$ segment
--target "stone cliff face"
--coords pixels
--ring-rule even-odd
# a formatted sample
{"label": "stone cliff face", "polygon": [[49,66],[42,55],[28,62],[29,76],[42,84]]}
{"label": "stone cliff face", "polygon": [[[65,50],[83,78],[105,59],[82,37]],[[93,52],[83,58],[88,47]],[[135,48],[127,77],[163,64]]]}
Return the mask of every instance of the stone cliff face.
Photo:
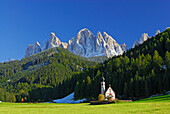
{"label": "stone cliff face", "polygon": [[160,33],[161,33],[159,29],[158,29],[155,34],[155,36]]}
{"label": "stone cliff face", "polygon": [[41,52],[43,50],[45,50],[51,48],[58,47],[62,47],[66,49],[67,49],[68,44],[64,42],[62,42],[59,40],[60,39],[56,37],[54,33],[51,33],[50,35],[50,39],[45,41],[42,47],[42,50],[39,43],[37,42],[34,44],[30,45],[29,44],[25,53],[25,57],[27,57],[33,54]]}
{"label": "stone cliff face", "polygon": [[139,45],[139,42],[136,40],[132,46],[131,48],[136,48],[134,47]]}
{"label": "stone cliff face", "polygon": [[63,42],[61,42],[60,47],[64,47],[62,48],[67,49],[68,45],[67,43]]}
{"label": "stone cliff face", "polygon": [[[146,41],[149,37],[147,33],[143,33],[140,39],[140,41],[138,41],[136,40],[134,44],[133,44],[131,48],[135,48],[135,46],[137,46],[141,44]],[[155,34],[155,36],[160,33],[161,33],[160,30],[157,30]]]}
{"label": "stone cliff face", "polygon": [[36,53],[41,52],[41,50],[45,50],[50,48],[57,47],[62,47],[78,55],[80,55],[86,57],[100,56],[104,56],[111,57],[123,54],[123,52],[127,50],[127,46],[125,45],[126,44],[120,45],[109,35],[105,32],[104,32],[102,36],[101,32],[98,32],[96,37],[88,29],[84,28],[79,31],[75,38],[70,39],[68,42],[68,44],[59,40],[54,33],[51,33],[50,35],[50,39],[44,42],[42,49],[41,48],[38,42],[32,45],[29,45],[26,51],[25,56],[26,57]]}
{"label": "stone cliff face", "polygon": [[139,46],[137,45],[141,44],[149,38],[148,34],[147,33],[143,33],[140,39],[140,41],[138,41],[136,40],[134,44],[133,44],[131,48],[135,48],[135,46]]}
{"label": "stone cliff face", "polygon": [[85,28],[85,29],[80,30],[75,38],[70,39],[68,45],[68,50],[78,55],[80,55],[86,57],[101,56],[105,56],[110,57],[119,55],[123,53],[122,49],[118,43],[110,36],[105,32],[104,31],[103,36],[99,31],[95,37],[89,30]]}
{"label": "stone cliff face", "polygon": [[41,52],[41,48],[39,43],[37,42],[34,44],[30,45],[29,44],[25,53],[25,57],[27,57],[33,54],[35,54]]}
{"label": "stone cliff face", "polygon": [[141,44],[149,38],[149,37],[147,33],[143,33],[140,39],[139,43]]}
{"label": "stone cliff face", "polygon": [[93,56],[94,52],[94,42],[95,38],[91,32],[87,29],[83,29],[79,31],[76,37],[71,39],[70,41],[69,39],[68,50],[78,55],[85,56]]}
{"label": "stone cliff face", "polygon": [[43,50],[50,49],[48,48],[60,47],[67,48],[67,46],[68,44],[60,41],[58,37],[55,36],[55,33],[51,33],[50,35],[50,39],[44,42],[42,49]]}
{"label": "stone cliff face", "polygon": [[126,52],[127,51],[127,47],[125,43],[124,44],[120,44],[120,48],[121,47],[123,52]]}

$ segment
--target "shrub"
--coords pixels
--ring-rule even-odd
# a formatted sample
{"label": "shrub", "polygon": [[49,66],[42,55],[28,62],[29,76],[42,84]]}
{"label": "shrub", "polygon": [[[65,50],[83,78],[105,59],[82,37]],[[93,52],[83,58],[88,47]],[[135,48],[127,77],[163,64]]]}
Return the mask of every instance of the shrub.
{"label": "shrub", "polygon": [[21,101],[22,102],[25,100],[22,98]]}
{"label": "shrub", "polygon": [[100,94],[99,93],[98,100],[99,101],[101,102],[104,101],[104,97],[105,99],[104,95]]}

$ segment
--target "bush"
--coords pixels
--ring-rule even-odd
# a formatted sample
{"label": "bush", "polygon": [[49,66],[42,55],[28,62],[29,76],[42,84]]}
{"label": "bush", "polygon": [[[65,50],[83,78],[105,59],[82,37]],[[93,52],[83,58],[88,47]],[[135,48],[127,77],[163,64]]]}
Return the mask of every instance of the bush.
{"label": "bush", "polygon": [[98,99],[98,101],[102,102],[103,100],[104,102],[105,97],[103,96],[105,95],[99,94]]}
{"label": "bush", "polygon": [[22,98],[21,101],[22,102],[25,100]]}

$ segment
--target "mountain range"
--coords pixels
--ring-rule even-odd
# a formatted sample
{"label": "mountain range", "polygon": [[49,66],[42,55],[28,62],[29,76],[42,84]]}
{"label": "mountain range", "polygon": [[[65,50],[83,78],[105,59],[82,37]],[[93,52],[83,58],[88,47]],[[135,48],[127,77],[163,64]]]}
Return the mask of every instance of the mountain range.
{"label": "mountain range", "polygon": [[38,42],[34,43],[36,44],[28,45],[27,49],[25,53],[25,57],[27,57],[33,54],[38,53],[44,50],[51,48],[58,47],[62,47],[69,50],[69,51],[82,56],[86,57],[103,56],[111,57],[123,54],[123,52],[127,50],[127,47],[125,43],[121,45],[120,45],[109,35],[105,32],[104,31],[102,35],[101,32],[98,32],[96,37],[92,33],[92,32],[85,28],[83,29],[82,29],[77,33],[76,37],[73,38],[68,41],[68,43],[62,42],[60,40],[55,34],[56,33],[51,33],[50,35],[50,39],[44,42],[42,48]]}
{"label": "mountain range", "polygon": [[[127,51],[127,47],[125,43],[123,44],[118,44],[115,39],[114,39],[104,31],[102,35],[102,33],[98,31],[97,35],[95,37],[92,32],[86,28],[83,29],[82,29],[77,33],[76,37],[74,37],[67,42],[69,43],[63,42],[61,42],[59,38],[54,34],[56,33],[50,33],[50,39],[45,41],[42,48],[38,42],[34,43],[36,44],[28,45],[27,49],[25,53],[25,57],[27,57],[33,54],[35,54],[47,49],[57,47],[62,47],[65,49],[66,49],[75,54],[86,57],[103,56],[108,56],[106,57],[110,58],[114,56],[122,55],[123,53]],[[136,40],[132,46],[130,47],[133,48],[141,44],[146,41],[149,37],[147,33],[143,33],[139,41]],[[160,30],[157,30],[155,34],[156,35],[160,33]]]}

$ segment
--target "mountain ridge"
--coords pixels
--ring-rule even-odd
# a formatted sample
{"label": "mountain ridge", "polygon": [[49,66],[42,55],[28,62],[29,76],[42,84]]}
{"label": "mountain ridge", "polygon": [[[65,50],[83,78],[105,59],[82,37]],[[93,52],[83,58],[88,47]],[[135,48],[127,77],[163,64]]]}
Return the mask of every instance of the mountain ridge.
{"label": "mountain ridge", "polygon": [[[141,36],[141,37],[138,42],[138,40],[135,41],[131,47],[131,48],[135,48],[135,46],[137,46],[143,43],[150,38],[148,34],[149,33],[143,33]],[[160,33],[161,33],[159,29],[155,32],[155,36],[159,34]]]}
{"label": "mountain ridge", "polygon": [[124,44],[120,46],[112,37],[105,32],[103,32],[103,36],[100,31],[97,32],[97,36],[94,36],[92,32],[86,28],[83,29],[82,29],[77,33],[76,37],[74,37],[67,42],[69,43],[63,42],[61,42],[59,38],[54,34],[56,33],[50,33],[50,39],[44,42],[42,48],[39,44],[39,48],[41,49],[36,50],[32,47],[35,45],[28,45],[27,49],[25,53],[25,57],[27,57],[33,54],[41,52],[43,50],[44,50],[55,47],[62,47],[69,50],[69,51],[82,56],[86,57],[103,56],[111,57],[123,54],[123,52],[127,50],[127,47],[124,42]]}

